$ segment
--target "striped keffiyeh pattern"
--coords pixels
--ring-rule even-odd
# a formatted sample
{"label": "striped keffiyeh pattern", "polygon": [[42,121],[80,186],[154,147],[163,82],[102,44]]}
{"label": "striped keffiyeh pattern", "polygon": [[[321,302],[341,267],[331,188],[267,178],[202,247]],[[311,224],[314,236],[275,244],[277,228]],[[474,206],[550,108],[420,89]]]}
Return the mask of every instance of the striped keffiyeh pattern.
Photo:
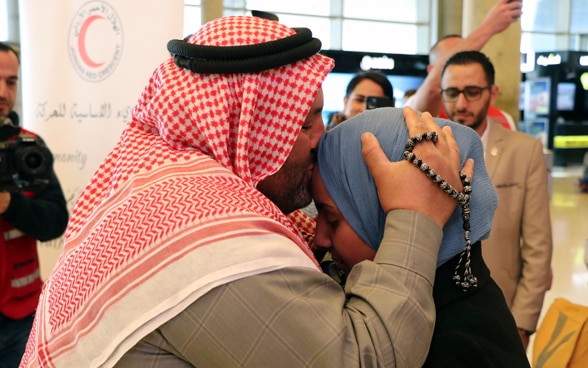
{"label": "striped keffiyeh pattern", "polygon": [[[311,251],[292,219],[286,216],[255,188],[260,181],[279,170],[294,144],[317,91],[333,64],[332,59],[316,54],[301,60],[260,72],[219,74],[201,74],[176,66],[172,57],[165,61],[153,72],[118,143],[102,163],[76,203],[66,233],[65,248],[46,282],[22,365],[26,367],[75,367],[110,366],[144,336],[173,317],[214,287],[240,278],[290,266],[318,268]],[[277,22],[253,17],[238,16],[221,18],[206,24],[186,41],[191,44],[225,47],[269,42],[293,35],[296,31]]]}

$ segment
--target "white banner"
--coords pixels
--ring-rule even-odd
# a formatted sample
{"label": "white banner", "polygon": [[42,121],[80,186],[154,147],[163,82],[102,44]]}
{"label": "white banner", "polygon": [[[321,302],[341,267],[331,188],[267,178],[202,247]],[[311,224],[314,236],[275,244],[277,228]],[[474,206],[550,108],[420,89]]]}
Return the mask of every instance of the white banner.
{"label": "white banner", "polygon": [[[21,125],[41,136],[54,154],[56,171],[67,199],[69,211],[98,166],[117,141],[140,94],[155,68],[170,55],[165,46],[170,39],[182,39],[184,0],[120,0],[98,1],[76,0],[20,0],[22,105]],[[63,239],[39,244],[42,278],[46,278],[62,249]]]}

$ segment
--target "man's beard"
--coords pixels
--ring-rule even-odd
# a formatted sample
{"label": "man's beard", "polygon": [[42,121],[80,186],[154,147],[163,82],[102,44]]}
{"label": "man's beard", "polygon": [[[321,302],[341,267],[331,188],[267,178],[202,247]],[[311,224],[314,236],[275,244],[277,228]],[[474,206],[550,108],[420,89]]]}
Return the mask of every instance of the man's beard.
{"label": "man's beard", "polygon": [[257,187],[262,193],[278,206],[283,213],[288,214],[298,209],[305,207],[310,204],[312,200],[311,183],[311,174],[303,169],[308,165],[302,165],[293,167],[286,164],[279,172],[259,183]]}

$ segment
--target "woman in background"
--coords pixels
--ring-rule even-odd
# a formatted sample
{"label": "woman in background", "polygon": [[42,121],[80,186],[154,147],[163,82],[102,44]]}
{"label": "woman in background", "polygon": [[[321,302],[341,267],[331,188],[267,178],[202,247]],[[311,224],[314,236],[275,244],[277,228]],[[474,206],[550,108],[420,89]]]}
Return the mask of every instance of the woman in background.
{"label": "woman in background", "polygon": [[393,86],[385,75],[376,71],[367,71],[356,74],[348,83],[343,101],[344,107],[342,112],[333,114],[329,119],[327,126],[327,130],[331,129],[342,122],[366,110],[366,98],[370,96],[381,97],[386,97],[393,100]]}

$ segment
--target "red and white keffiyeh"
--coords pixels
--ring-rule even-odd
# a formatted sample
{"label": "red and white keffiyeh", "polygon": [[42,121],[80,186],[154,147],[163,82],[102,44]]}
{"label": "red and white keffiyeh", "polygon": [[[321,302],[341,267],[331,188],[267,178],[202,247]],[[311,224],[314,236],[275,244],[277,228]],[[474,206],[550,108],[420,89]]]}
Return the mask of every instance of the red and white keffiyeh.
{"label": "red and white keffiyeh", "polygon": [[[171,58],[160,65],[144,90],[120,141],[98,169],[74,208],[66,234],[65,249],[45,284],[21,367],[76,367],[111,366],[144,336],[176,315],[214,287],[248,276],[292,266],[319,269],[309,247],[289,218],[255,188],[258,182],[279,170],[291,150],[318,89],[333,65],[333,60],[318,54],[297,62],[258,73],[232,74],[199,74],[177,67]],[[284,38],[293,34],[294,30],[276,22],[259,18],[242,16],[221,18],[205,25],[189,39],[188,43],[219,46],[250,45]]]}

